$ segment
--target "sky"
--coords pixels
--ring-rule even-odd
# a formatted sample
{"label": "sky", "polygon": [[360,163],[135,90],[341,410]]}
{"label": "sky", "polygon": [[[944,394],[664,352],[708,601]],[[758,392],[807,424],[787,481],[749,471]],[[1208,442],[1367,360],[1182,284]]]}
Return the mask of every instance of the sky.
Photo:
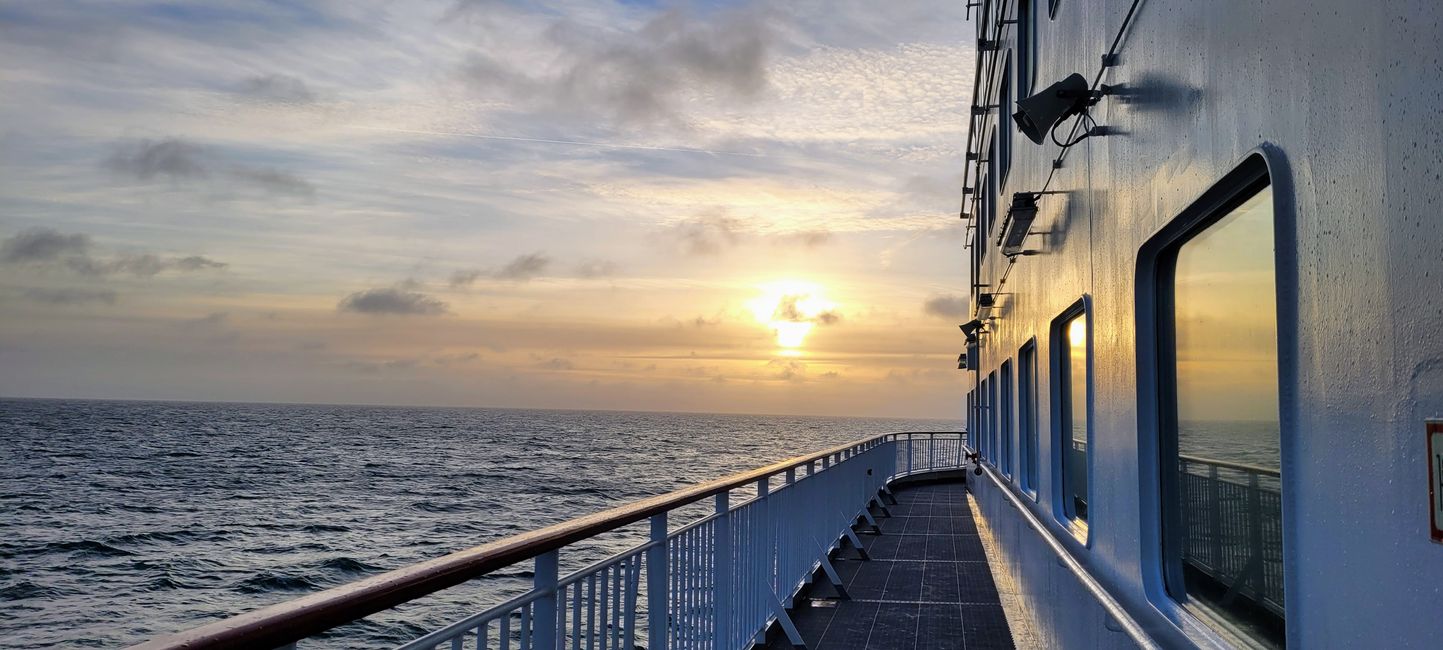
{"label": "sky", "polygon": [[962,223],[957,219],[972,61],[962,3],[938,0],[770,0],[700,3],[509,0],[218,2],[0,2],[0,396],[353,403],[961,418],[967,374],[956,369],[967,282]]}

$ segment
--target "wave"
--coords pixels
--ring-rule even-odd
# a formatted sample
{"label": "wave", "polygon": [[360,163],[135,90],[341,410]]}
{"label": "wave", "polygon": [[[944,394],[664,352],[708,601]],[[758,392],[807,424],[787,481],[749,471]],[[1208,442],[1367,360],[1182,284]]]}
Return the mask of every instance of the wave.
{"label": "wave", "polygon": [[270,572],[266,572],[247,578],[236,585],[234,589],[242,593],[255,594],[294,591],[313,591],[321,589],[322,585],[308,577],[288,575]]}
{"label": "wave", "polygon": [[346,574],[369,573],[380,571],[382,567],[374,565],[346,556],[340,556],[327,559],[318,564],[318,568],[323,570]]}
{"label": "wave", "polygon": [[14,601],[39,598],[44,599],[52,599],[68,595],[73,592],[56,587],[42,585],[28,581],[24,581],[0,588],[0,601]]}
{"label": "wave", "polygon": [[80,541],[53,542],[25,549],[22,554],[70,553],[73,557],[120,557],[134,555],[133,552],[113,546],[104,542],[92,540],[78,540]]}

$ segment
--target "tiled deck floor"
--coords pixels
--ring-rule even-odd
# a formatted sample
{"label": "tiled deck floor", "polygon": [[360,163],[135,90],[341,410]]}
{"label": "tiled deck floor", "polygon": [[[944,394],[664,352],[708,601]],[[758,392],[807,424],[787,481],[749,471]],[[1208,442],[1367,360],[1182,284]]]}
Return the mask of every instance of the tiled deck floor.
{"label": "tiled deck floor", "polygon": [[[877,517],[882,533],[860,535],[872,560],[863,562],[851,548],[834,562],[851,599],[840,600],[825,579],[797,602],[792,616],[809,650],[921,650],[1014,648],[1013,641],[968,503],[963,483],[920,484],[896,490],[897,505],[889,506],[892,518]],[[771,639],[770,648],[790,648],[785,637]]]}

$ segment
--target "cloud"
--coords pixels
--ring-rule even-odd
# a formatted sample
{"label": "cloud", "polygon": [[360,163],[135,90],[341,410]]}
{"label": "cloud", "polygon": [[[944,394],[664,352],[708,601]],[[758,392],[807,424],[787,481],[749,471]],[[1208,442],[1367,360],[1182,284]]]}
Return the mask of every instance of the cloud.
{"label": "cloud", "polygon": [[583,262],[576,267],[576,275],[583,278],[594,278],[609,277],[615,274],[619,269],[619,265],[614,262],[605,260],[591,260]]}
{"label": "cloud", "polygon": [[338,311],[377,315],[437,315],[447,313],[448,304],[423,293],[398,287],[370,289],[353,293],[342,299],[338,305]]}
{"label": "cloud", "polygon": [[800,303],[811,298],[811,294],[789,294],[783,296],[779,299],[772,315],[772,321],[778,321],[800,323],[813,323],[821,325],[833,325],[839,323],[842,318],[840,314],[834,310],[825,310],[810,316],[806,314]]}
{"label": "cloud", "polygon": [[[448,283],[451,288],[465,288],[471,286],[484,277],[516,282],[525,282],[541,275],[551,264],[551,259],[542,252],[537,252],[518,256],[499,269],[488,271],[480,269],[463,269],[455,271],[448,277]],[[585,277],[596,277],[584,274],[586,264],[578,271]]]}
{"label": "cloud", "polygon": [[832,239],[832,232],[825,230],[810,230],[786,234],[777,236],[775,239],[778,243],[799,245],[808,248],[814,248],[828,244]]}
{"label": "cloud", "polygon": [[665,11],[633,30],[618,30],[587,26],[564,18],[549,25],[537,43],[546,50],[512,54],[493,47],[472,52],[461,69],[463,78],[480,94],[510,102],[519,112],[549,111],[605,118],[624,124],[685,123],[680,106],[687,97],[704,96],[715,102],[747,101],[758,97],[768,86],[767,70],[775,39],[771,13],[756,3],[744,8],[719,11],[700,16],[679,8]]}
{"label": "cloud", "polygon": [[942,318],[956,318],[965,317],[968,313],[968,302],[966,298],[947,294],[945,295],[936,295],[926,300],[923,306],[923,310],[926,314]]}
{"label": "cloud", "polygon": [[743,222],[718,210],[681,223],[674,227],[672,235],[681,242],[686,253],[695,256],[717,255],[725,249],[736,245],[742,238]]}
{"label": "cloud", "polygon": [[192,143],[175,138],[121,143],[106,162],[107,167],[118,174],[144,181],[149,181],[161,176],[165,176],[175,180],[205,177],[209,174],[204,159],[206,155],[201,148]]}
{"label": "cloud", "polygon": [[91,253],[91,241],[87,235],[76,233],[67,234],[48,228],[33,228],[20,232],[0,243],[0,263],[34,266],[54,266],[89,276],[103,276],[117,274],[128,274],[140,277],[150,277],[169,270],[190,272],[225,268],[227,264],[197,255],[175,258],[164,258],[153,253],[125,254],[107,259],[94,258]]}
{"label": "cloud", "polygon": [[104,165],[119,176],[146,183],[163,177],[175,182],[206,179],[216,175],[273,193],[306,197],[312,196],[316,190],[312,184],[291,173],[269,167],[230,162],[214,150],[178,138],[148,139],[119,143]]}
{"label": "cloud", "polygon": [[205,316],[182,321],[181,326],[191,329],[199,329],[212,330],[222,328],[228,323],[229,315],[227,312],[212,312]]}
{"label": "cloud", "polygon": [[230,174],[235,178],[276,194],[283,194],[301,197],[310,197],[315,195],[315,187],[307,181],[291,173],[271,168],[238,166],[231,169]]}
{"label": "cloud", "polygon": [[28,263],[53,261],[66,254],[85,255],[89,246],[89,238],[82,234],[65,234],[49,228],[32,228],[20,232],[5,240],[0,246],[0,262],[9,263]]}
{"label": "cloud", "polygon": [[62,289],[28,288],[23,291],[24,297],[32,301],[53,305],[74,305],[92,303],[114,304],[117,298],[116,292],[112,290],[103,290],[70,288]]}
{"label": "cloud", "polygon": [[495,273],[495,277],[499,279],[517,281],[527,281],[542,273],[551,263],[550,259],[541,253],[534,253],[521,255],[515,258]]}
{"label": "cloud", "polygon": [[805,381],[807,370],[807,365],[799,361],[791,360],[773,359],[767,363],[767,367],[772,367],[778,369],[774,377],[781,380],[798,382]]}
{"label": "cloud", "polygon": [[251,77],[243,81],[236,93],[247,99],[269,103],[288,104],[307,104],[316,101],[316,95],[303,80],[289,75],[281,74],[271,74]]}
{"label": "cloud", "polygon": [[538,363],[537,367],[544,369],[561,371],[574,369],[575,367],[573,362],[567,359],[557,357]]}

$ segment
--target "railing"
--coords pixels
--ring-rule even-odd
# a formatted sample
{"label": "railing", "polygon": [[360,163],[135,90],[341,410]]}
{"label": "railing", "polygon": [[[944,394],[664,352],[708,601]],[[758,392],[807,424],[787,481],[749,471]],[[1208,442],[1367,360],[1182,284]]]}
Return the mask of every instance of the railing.
{"label": "railing", "polygon": [[1179,472],[1183,519],[1183,561],[1233,592],[1251,599],[1281,617],[1284,609],[1280,474],[1277,470],[1240,463],[1179,454]]}
{"label": "railing", "polygon": [[[446,647],[493,650],[629,650],[641,644],[650,650],[729,650],[747,647],[775,620],[795,646],[803,643],[787,613],[793,595],[819,571],[840,588],[841,582],[827,555],[845,539],[862,547],[851,526],[859,520],[871,520],[870,507],[879,500],[891,478],[962,467],[966,434],[929,432],[886,434],[697,485],[463,551],[136,646],[148,650],[294,647],[297,641],[528,559],[535,562],[532,590],[403,645],[405,649]],[[569,544],[648,519],[650,540],[562,578],[558,576],[559,556]],[[669,513],[711,497],[714,513],[673,530],[669,528]],[[755,497],[732,507],[733,490],[754,490]]]}

